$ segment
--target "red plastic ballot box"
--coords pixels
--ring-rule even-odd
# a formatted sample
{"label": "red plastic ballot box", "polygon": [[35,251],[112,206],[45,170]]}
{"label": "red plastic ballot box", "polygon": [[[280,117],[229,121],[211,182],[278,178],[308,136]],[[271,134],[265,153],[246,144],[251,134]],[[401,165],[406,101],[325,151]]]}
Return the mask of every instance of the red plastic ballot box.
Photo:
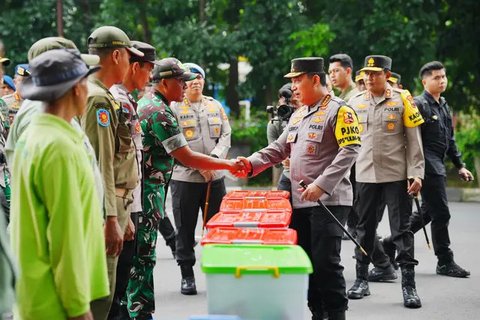
{"label": "red plastic ballot box", "polygon": [[255,244],[278,245],[293,245],[297,244],[297,235],[296,231],[292,229],[262,228],[213,228],[203,238],[201,241],[201,245],[210,244]]}
{"label": "red plastic ballot box", "polygon": [[220,212],[238,212],[257,211],[261,212],[266,210],[269,211],[281,211],[292,212],[291,204],[289,200],[284,198],[273,198],[273,199],[258,197],[247,197],[243,198],[231,198],[223,199],[220,208]]}
{"label": "red plastic ballot box", "polygon": [[223,227],[265,228],[287,228],[291,220],[291,212],[283,210],[277,210],[277,211],[262,209],[264,210],[251,211],[229,212],[220,212],[213,216],[206,225],[207,229]]}
{"label": "red plastic ballot box", "polygon": [[234,191],[231,191],[226,194],[223,198],[224,199],[242,199],[247,197],[251,197],[271,199],[276,199],[280,198],[289,199],[290,195],[289,191],[285,191],[279,190],[275,191],[255,190],[257,191],[251,190],[238,190]]}

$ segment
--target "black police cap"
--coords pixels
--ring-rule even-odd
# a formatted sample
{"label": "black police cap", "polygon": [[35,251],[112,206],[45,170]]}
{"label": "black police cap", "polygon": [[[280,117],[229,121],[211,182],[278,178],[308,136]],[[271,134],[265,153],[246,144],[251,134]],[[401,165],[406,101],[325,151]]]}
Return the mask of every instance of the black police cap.
{"label": "black police cap", "polygon": [[303,58],[296,58],[291,61],[291,68],[290,72],[283,77],[287,78],[294,78],[306,73],[324,73],[324,62],[323,58],[319,57],[305,57]]}
{"label": "black police cap", "polygon": [[382,71],[386,69],[391,70],[392,63],[392,59],[390,57],[382,55],[370,55],[366,57],[364,63],[364,67],[360,70],[363,71]]}

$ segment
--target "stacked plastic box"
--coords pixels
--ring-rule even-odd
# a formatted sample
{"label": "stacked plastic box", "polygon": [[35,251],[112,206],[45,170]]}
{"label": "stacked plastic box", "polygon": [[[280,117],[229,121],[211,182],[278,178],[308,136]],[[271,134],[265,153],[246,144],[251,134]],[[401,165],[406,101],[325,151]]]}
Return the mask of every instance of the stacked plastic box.
{"label": "stacked plastic box", "polygon": [[229,192],[223,199],[220,210],[207,224],[208,232],[201,242],[204,247],[202,255],[202,270],[207,274],[207,290],[208,310],[210,314],[223,314],[238,315],[243,320],[263,319],[267,320],[290,319],[303,319],[305,314],[308,284],[308,274],[312,272],[312,267],[307,255],[296,243],[297,239],[296,231],[288,228],[291,220],[292,210],[289,200],[289,193],[285,191],[252,191],[245,190]]}

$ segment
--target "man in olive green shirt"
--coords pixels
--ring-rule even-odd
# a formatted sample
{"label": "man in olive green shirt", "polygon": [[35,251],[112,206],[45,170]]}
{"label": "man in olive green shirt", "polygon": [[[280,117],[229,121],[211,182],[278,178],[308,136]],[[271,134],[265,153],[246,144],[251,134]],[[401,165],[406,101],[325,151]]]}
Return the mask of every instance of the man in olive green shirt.
{"label": "man in olive green shirt", "polygon": [[110,285],[110,296],[105,300],[94,304],[93,309],[102,315],[98,319],[106,319],[110,309],[116,285],[116,273],[118,258],[123,246],[123,239],[130,213],[130,205],[133,199],[132,194],[138,183],[138,170],[136,160],[136,152],[127,122],[128,118],[127,111],[115,99],[108,88],[115,84],[122,82],[129,69],[129,61],[131,54],[143,57],[143,53],[132,47],[130,40],[122,30],[111,26],[103,26],[95,30],[88,38],[89,53],[100,55],[101,70],[88,80],[88,92],[87,111],[80,121],[95,151],[101,173],[103,178],[105,194],[105,211],[106,215],[105,230],[105,237],[107,248],[107,257]]}
{"label": "man in olive green shirt", "polygon": [[335,54],[329,58],[329,76],[333,86],[340,91],[338,97],[346,102],[348,102],[350,98],[357,94],[359,92],[355,84],[352,79],[353,65],[352,59],[346,54]]}
{"label": "man in olive green shirt", "polygon": [[87,93],[87,76],[99,68],[89,69],[77,50],[58,49],[45,52],[31,61],[32,77],[22,85],[21,92],[28,99],[45,102],[45,112],[38,115],[18,142],[12,166],[14,177],[13,186],[11,231],[12,247],[19,264],[20,274],[16,288],[18,305],[19,319],[27,320],[46,319],[61,319],[90,320],[98,317],[91,311],[91,303],[95,300],[107,296],[109,292],[100,200],[92,187],[94,179],[89,157],[83,146],[83,134],[71,126],[71,120],[84,112]]}

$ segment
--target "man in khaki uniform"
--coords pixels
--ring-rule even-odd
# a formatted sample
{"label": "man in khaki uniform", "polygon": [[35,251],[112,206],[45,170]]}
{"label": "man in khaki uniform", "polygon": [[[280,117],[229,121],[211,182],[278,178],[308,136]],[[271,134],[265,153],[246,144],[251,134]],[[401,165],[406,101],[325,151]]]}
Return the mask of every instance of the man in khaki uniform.
{"label": "man in khaki uniform", "polygon": [[[308,293],[308,305],[313,315],[312,320],[323,319],[324,311],[328,313],[328,318],[332,320],[344,320],[348,302],[345,291],[345,282],[340,256],[342,229],[323,211],[316,201],[320,199],[330,210],[341,223],[345,222],[353,200],[352,187],[348,177],[349,171],[357,156],[360,148],[360,140],[357,117],[351,108],[346,105],[344,101],[330,95],[326,87],[326,76],[323,66],[323,59],[318,57],[292,59],[291,72],[284,77],[292,79],[293,95],[297,96],[304,105],[292,115],[286,129],[278,139],[265,148],[255,153],[248,158],[239,157],[244,163],[247,174],[256,175],[290,156],[290,177],[292,184],[292,199],[293,213],[290,227],[298,231],[298,243],[307,253],[312,261],[314,271],[310,278]],[[301,179],[309,186],[302,193],[298,186]]]}
{"label": "man in khaki uniform", "polygon": [[[392,60],[385,56],[374,55],[365,57],[365,65],[362,70],[365,74],[366,91],[358,94],[350,100],[349,105],[357,112],[362,140],[362,148],[356,163],[356,175],[358,195],[358,206],[359,222],[357,226],[357,239],[369,254],[373,254],[376,231],[378,224],[377,209],[384,201],[388,207],[391,233],[398,250],[397,260],[402,270],[402,288],[405,306],[409,308],[420,308],[421,303],[416,291],[414,276],[414,266],[419,263],[414,259],[414,235],[409,229],[409,219],[412,208],[409,194],[417,194],[421,188],[424,171],[424,158],[419,127],[423,120],[409,92],[393,88],[386,82],[390,75]],[[369,259],[356,249],[357,266],[356,264],[357,279],[348,293],[350,299],[359,299],[370,294],[367,282]],[[384,267],[393,273],[391,264],[387,260]]]}
{"label": "man in khaki uniform", "polygon": [[106,319],[110,308],[115,290],[116,269],[119,255],[123,245],[123,238],[130,212],[129,207],[132,201],[132,193],[138,182],[138,172],[136,160],[136,152],[127,122],[128,118],[127,110],[118,103],[108,89],[114,84],[122,82],[129,68],[129,59],[131,55],[143,56],[143,53],[132,47],[131,43],[127,35],[121,30],[115,27],[104,26],[95,30],[88,39],[89,53],[100,55],[101,70],[89,78],[88,85],[88,93],[87,110],[81,121],[86,134],[89,138],[96,153],[105,188],[105,211],[106,216],[105,229],[108,268],[110,285],[110,296],[106,299],[93,304],[93,309],[102,315],[97,319]]}
{"label": "man in khaki uniform", "polygon": [[357,90],[355,82],[352,81],[353,66],[353,62],[350,56],[346,54],[341,53],[333,55],[329,58],[329,76],[331,81],[334,88],[340,90],[339,98],[347,102],[360,91]]}
{"label": "man in khaki uniform", "polygon": [[[193,266],[196,262],[194,249],[195,241],[194,235],[197,222],[199,209],[205,210],[205,201],[209,202],[208,212],[203,213],[206,218],[205,223],[219,210],[222,199],[226,192],[224,180],[224,175],[220,172],[193,169],[178,163],[174,168],[170,184],[172,197],[173,212],[177,229],[176,244],[176,258],[181,270],[182,277],[181,288],[181,294],[192,295],[197,294],[194,277]],[[231,128],[224,110],[220,103],[211,97],[202,95],[205,82],[205,72],[201,67],[193,63],[183,64],[191,73],[195,74],[195,78],[187,83],[187,88],[182,102],[173,102],[171,108],[179,120],[179,124],[183,134],[192,150],[217,158],[225,159],[230,147]],[[207,199],[207,188],[211,189],[209,199]]]}

